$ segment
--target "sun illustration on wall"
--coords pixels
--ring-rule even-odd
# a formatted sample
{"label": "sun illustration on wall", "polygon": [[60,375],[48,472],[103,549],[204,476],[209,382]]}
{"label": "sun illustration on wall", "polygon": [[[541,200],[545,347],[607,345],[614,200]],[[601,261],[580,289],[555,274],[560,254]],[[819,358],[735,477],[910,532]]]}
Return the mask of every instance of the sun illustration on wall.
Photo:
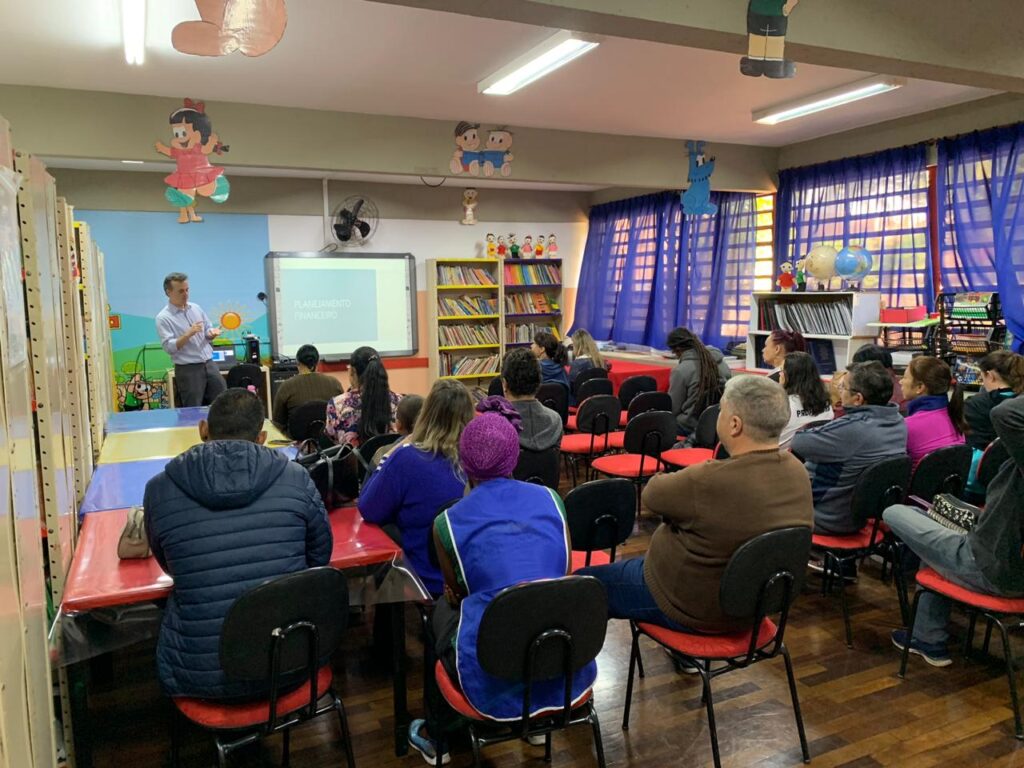
{"label": "sun illustration on wall", "polygon": [[227,334],[235,335],[235,333],[239,332],[243,325],[252,319],[247,317],[244,309],[241,305],[229,303],[224,303],[216,307],[214,311],[214,322]]}

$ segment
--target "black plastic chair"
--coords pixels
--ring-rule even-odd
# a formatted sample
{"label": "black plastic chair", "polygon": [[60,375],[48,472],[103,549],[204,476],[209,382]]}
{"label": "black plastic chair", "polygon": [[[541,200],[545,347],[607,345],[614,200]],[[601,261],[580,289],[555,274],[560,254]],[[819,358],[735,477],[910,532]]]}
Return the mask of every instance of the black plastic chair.
{"label": "black plastic chair", "polygon": [[404,436],[398,433],[388,433],[386,434],[373,436],[360,446],[358,450],[363,461],[359,463],[358,474],[360,484],[365,478],[369,464],[376,453],[381,447],[389,446],[402,439]]}
{"label": "black plastic chair", "polygon": [[[638,394],[631,400],[628,407],[620,415],[619,428],[624,430],[628,423],[639,414],[654,411],[672,411],[672,403],[671,396],[664,392],[651,391]],[[610,439],[610,447],[622,450],[624,446],[624,431],[618,431]]]}
{"label": "black plastic chair", "polygon": [[293,409],[289,414],[287,426],[287,431],[292,440],[299,442],[307,440],[315,440],[322,447],[326,447],[331,444],[324,434],[326,422],[326,412],[328,404],[327,400],[313,400],[305,403]]}
{"label": "black plastic chair", "polygon": [[838,583],[847,646],[852,648],[852,631],[845,587],[844,569],[876,552],[883,543],[883,532],[880,526],[882,514],[887,507],[900,502],[904,497],[910,484],[911,461],[909,456],[903,455],[880,461],[864,470],[854,486],[851,502],[851,514],[858,532],[847,535],[814,534],[813,545],[824,554],[822,591],[825,595],[834,584]]}
{"label": "black plastic chair", "polygon": [[629,377],[624,380],[619,389],[619,396],[623,410],[628,410],[631,403],[634,398],[641,393],[657,391],[657,383],[654,377],[643,375]]}
{"label": "black plastic chair", "polygon": [[488,396],[504,396],[503,384],[500,376],[496,376],[489,383],[487,392]]}
{"label": "black plastic chair", "polygon": [[599,457],[592,462],[591,466],[597,472],[613,477],[623,477],[633,481],[636,492],[636,514],[640,515],[640,496],[643,485],[649,477],[664,469],[665,465],[660,458],[662,453],[670,448],[676,440],[676,418],[668,411],[654,411],[637,415],[627,425],[624,438],[624,448],[626,453]]}
{"label": "black plastic chair", "polygon": [[602,378],[592,378],[580,384],[577,390],[577,401],[581,402],[591,397],[599,395],[613,395],[613,383],[606,377]]}
{"label": "black plastic chair", "polygon": [[[789,686],[804,762],[809,763],[810,757],[802,719],[791,658],[783,641],[791,603],[800,593],[811,543],[810,528],[797,527],[767,532],[740,546],[731,557],[720,582],[719,601],[723,614],[738,620],[749,620],[749,629],[726,635],[702,635],[671,631],[657,625],[631,622],[633,638],[622,728],[628,730],[635,669],[640,661],[639,637],[645,634],[670,652],[677,664],[695,670],[701,676],[714,764],[717,768],[721,766],[711,687],[711,680],[722,675],[780,655],[784,658]],[[726,662],[720,669],[711,670],[711,661]]]}
{"label": "black plastic chair", "polygon": [[[356,766],[343,702],[334,690],[330,656],[340,646],[348,617],[349,596],[345,575],[333,568],[320,567],[282,576],[248,590],[231,606],[223,623],[220,645],[220,663],[228,680],[265,683],[270,693],[257,707],[252,701],[240,704],[181,698],[172,699],[179,713],[190,721],[215,732],[219,766],[225,766],[229,754],[268,735],[283,732],[283,765],[288,765],[291,727],[332,711],[338,715],[348,767]],[[171,766],[179,766],[179,718],[175,715],[172,727]]]}
{"label": "black plastic chair", "polygon": [[228,388],[247,388],[251,386],[255,387],[261,402],[265,402],[266,394],[264,390],[265,382],[260,366],[250,363],[240,363],[231,367],[226,374],[226,384]]}
{"label": "black plastic chair", "polygon": [[562,384],[555,382],[546,382],[541,385],[536,395],[536,399],[544,405],[559,414],[564,428],[567,423],[569,414],[568,407],[568,388]]}
{"label": "black plastic chair", "polygon": [[520,449],[518,462],[513,472],[513,477],[518,480],[542,485],[557,491],[560,479],[560,453],[559,448],[557,444],[548,449],[536,451],[524,448]]}
{"label": "black plastic chair", "polygon": [[968,478],[973,456],[973,449],[966,445],[955,445],[942,448],[927,455],[919,462],[912,475],[908,496],[931,503],[937,493],[949,493],[959,498],[963,496],[964,487]]}
{"label": "black plastic chair", "polygon": [[1003,465],[1010,457],[1007,449],[1001,439],[997,437],[986,448],[980,460],[977,473],[977,483],[986,489]]}
{"label": "black plastic chair", "polygon": [[572,395],[578,400],[584,399],[578,396],[579,387],[588,381],[598,379],[608,379],[608,372],[605,368],[596,366],[582,371],[571,381],[570,386]]}
{"label": "black plastic chair", "polygon": [[[480,766],[480,751],[483,746],[533,736],[545,735],[545,760],[551,761],[551,733],[577,725],[590,725],[599,767],[606,768],[598,717],[591,694],[572,706],[572,675],[594,660],[603,647],[607,624],[607,600],[604,586],[592,577],[567,576],[562,578],[516,585],[500,592],[486,608],[480,624],[477,645],[477,657],[483,672],[523,688],[522,718],[512,722],[493,722],[476,713],[439,661],[434,665],[435,677],[442,694],[454,709],[468,719],[474,766]],[[562,678],[565,682],[562,706],[557,711],[533,718],[529,717],[534,682]]]}
{"label": "black plastic chair", "polygon": [[585,479],[589,479],[590,462],[594,457],[606,452],[610,448],[608,439],[618,423],[621,408],[618,398],[610,394],[590,397],[583,401],[575,417],[578,433],[563,435],[560,445],[561,452],[565,455],[571,474],[574,488],[578,481],[578,460],[583,459],[586,467]]}
{"label": "black plastic chair", "polygon": [[[567,522],[572,548],[572,571],[592,565],[604,565],[615,561],[616,548],[631,536],[634,525],[634,492],[631,482],[622,478],[610,478],[588,482],[571,490],[564,500]],[[604,550],[610,550],[610,554],[605,554]]]}
{"label": "black plastic chair", "polygon": [[718,444],[717,422],[720,411],[720,404],[715,404],[706,408],[699,417],[693,436],[692,445],[682,448],[669,450],[662,454],[662,459],[668,464],[677,468],[683,468],[705,462],[714,458],[715,449]]}

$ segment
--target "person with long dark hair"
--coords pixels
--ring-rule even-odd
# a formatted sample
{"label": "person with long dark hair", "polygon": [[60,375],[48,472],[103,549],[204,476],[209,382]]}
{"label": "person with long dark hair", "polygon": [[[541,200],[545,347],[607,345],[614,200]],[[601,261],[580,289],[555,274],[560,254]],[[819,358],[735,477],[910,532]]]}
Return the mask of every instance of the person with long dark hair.
{"label": "person with long dark hair", "polygon": [[670,376],[669,391],[672,401],[672,407],[680,434],[691,434],[696,427],[697,421],[704,409],[719,402],[726,382],[731,376],[731,372],[725,362],[723,353],[715,347],[705,346],[698,337],[687,328],[679,327],[668,333],[666,345],[679,360]]}
{"label": "person with long dark hair", "polygon": [[964,400],[962,388],[954,380],[949,365],[938,358],[922,355],[912,359],[901,380],[903,396],[907,403],[906,425],[908,434],[907,449],[915,468],[924,456],[940,448],[965,443],[966,423],[964,419]]}
{"label": "person with long dark hair", "polygon": [[388,374],[377,351],[370,346],[358,347],[352,354],[349,362],[350,390],[328,402],[326,417],[325,433],[337,443],[359,445],[370,437],[388,433],[397,416],[397,407],[401,397],[389,389]]}
{"label": "person with long dark hair", "polygon": [[801,427],[814,422],[832,420],[833,416],[829,395],[813,357],[804,352],[791,352],[784,360],[780,382],[788,395],[791,413],[789,421],[779,437],[780,448],[788,448],[793,436]]}
{"label": "person with long dark hair", "polygon": [[769,375],[772,380],[779,381],[783,363],[787,355],[793,352],[806,352],[806,341],[800,332],[777,329],[770,334],[766,341],[762,353],[765,364],[772,366],[773,370]]}
{"label": "person with long dark hair", "polygon": [[556,382],[564,385],[568,390],[570,386],[568,377],[565,368],[568,362],[568,356],[565,348],[552,333],[543,331],[535,334],[531,349],[534,355],[541,361],[542,383]]}
{"label": "person with long dark hair", "polygon": [[1007,350],[997,350],[986,355],[979,363],[982,391],[965,401],[964,417],[969,429],[966,440],[973,450],[973,459],[966,490],[978,497],[984,497],[986,489],[977,482],[977,474],[981,458],[986,448],[997,437],[991,418],[991,410],[1001,403],[1024,393],[1024,357]]}

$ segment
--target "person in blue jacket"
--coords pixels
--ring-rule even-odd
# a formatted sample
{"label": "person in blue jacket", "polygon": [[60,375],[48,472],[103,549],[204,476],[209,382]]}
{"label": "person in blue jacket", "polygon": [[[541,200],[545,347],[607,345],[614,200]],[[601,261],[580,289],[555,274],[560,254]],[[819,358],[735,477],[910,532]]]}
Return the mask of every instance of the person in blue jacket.
{"label": "person in blue jacket", "polygon": [[245,389],[229,389],[215,399],[199,429],[203,442],[178,456],[147,483],[144,496],[145,521],[150,548],[162,568],[174,579],[174,589],[167,602],[157,646],[157,667],[162,688],[169,696],[211,699],[241,699],[266,695],[268,686],[257,682],[229,680],[220,665],[219,650],[223,618],[239,596],[269,579],[329,563],[334,541],[323,502],[307,471],[281,453],[265,447],[264,414],[260,399]]}
{"label": "person in blue jacket", "polygon": [[566,368],[568,357],[565,347],[549,332],[542,331],[535,334],[531,349],[536,357],[540,360],[542,376],[542,383],[556,382],[564,385],[568,391],[570,386]]}

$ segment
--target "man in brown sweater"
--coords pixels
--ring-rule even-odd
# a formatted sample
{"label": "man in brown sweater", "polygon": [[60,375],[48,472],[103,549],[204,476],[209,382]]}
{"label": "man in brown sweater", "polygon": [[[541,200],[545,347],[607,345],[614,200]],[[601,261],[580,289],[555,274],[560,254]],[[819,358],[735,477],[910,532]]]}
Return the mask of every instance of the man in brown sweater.
{"label": "man in brown sweater", "polygon": [[287,432],[288,421],[291,411],[308,402],[315,400],[329,401],[343,393],[343,388],[337,378],[316,371],[319,360],[319,353],[315,346],[306,344],[300,347],[296,354],[296,358],[299,374],[282,383],[274,397],[272,421],[282,431]]}
{"label": "man in brown sweater", "polygon": [[605,584],[609,600],[609,616],[658,624],[672,629],[716,633],[738,631],[749,625],[749,620],[735,621],[723,614],[719,602],[720,581],[730,557],[742,544],[765,532],[788,527],[813,525],[813,507],[810,483],[804,466],[787,451],[779,451],[778,438],[789,419],[788,397],[781,385],[761,376],[738,376],[727,381],[717,425],[718,436],[731,458],[699,464],[675,473],[657,475],[650,480],[642,495],[643,506],[664,520],[653,535],[646,557],[580,570],[577,574],[594,576]]}

